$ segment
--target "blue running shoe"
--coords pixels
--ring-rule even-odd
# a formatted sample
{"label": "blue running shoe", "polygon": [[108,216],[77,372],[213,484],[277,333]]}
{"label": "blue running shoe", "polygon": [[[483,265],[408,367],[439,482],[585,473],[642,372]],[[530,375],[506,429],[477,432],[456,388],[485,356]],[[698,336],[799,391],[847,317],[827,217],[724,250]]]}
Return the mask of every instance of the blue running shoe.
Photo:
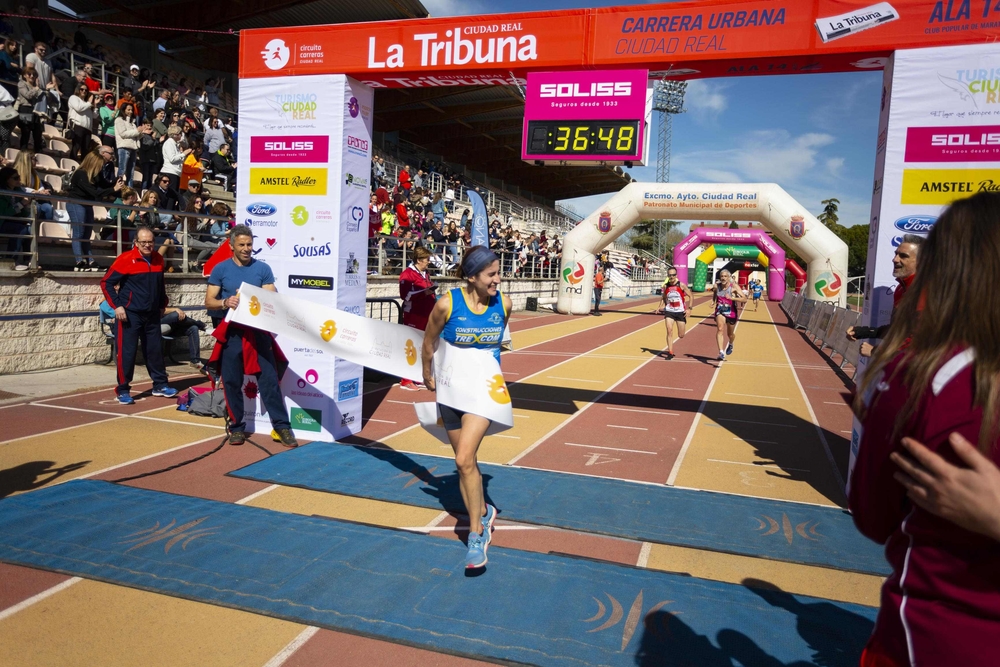
{"label": "blue running shoe", "polygon": [[734,347],[732,343],[730,342],[726,349],[725,354],[728,356],[733,354]]}
{"label": "blue running shoe", "polygon": [[495,507],[487,503],[486,506],[486,514],[482,518],[482,523],[485,532],[489,533],[493,530],[493,526],[496,518],[497,512]]}
{"label": "blue running shoe", "polygon": [[116,394],[117,402],[122,405],[134,405],[135,401],[128,392],[124,392]]}
{"label": "blue running shoe", "polygon": [[468,540],[468,550],[466,558],[466,569],[476,569],[484,567],[487,563],[486,551],[489,543],[487,539],[482,535],[470,532]]}
{"label": "blue running shoe", "polygon": [[179,393],[177,389],[170,387],[163,387],[152,390],[152,396],[157,397],[163,397],[172,398],[176,397]]}

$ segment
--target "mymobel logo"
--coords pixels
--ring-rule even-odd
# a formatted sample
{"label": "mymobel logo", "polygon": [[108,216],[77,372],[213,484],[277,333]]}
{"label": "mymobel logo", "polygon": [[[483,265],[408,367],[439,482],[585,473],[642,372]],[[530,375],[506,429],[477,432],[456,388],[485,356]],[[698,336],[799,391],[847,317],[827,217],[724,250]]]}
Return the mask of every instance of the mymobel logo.
{"label": "mymobel logo", "polygon": [[272,39],[267,44],[261,54],[265,64],[270,70],[280,70],[287,64],[290,57],[290,50],[282,39]]}
{"label": "mymobel logo", "polygon": [[251,167],[249,192],[253,195],[276,195],[285,194],[322,196],[327,194],[327,186],[328,172],[326,168],[263,168]]}
{"label": "mymobel logo", "polygon": [[290,275],[288,279],[288,288],[332,291],[334,284],[334,277],[318,276]]}
{"label": "mymobel logo", "polygon": [[541,84],[539,98],[583,98],[606,97],[630,97],[632,93],[632,87],[631,82],[593,82],[589,84],[567,83]]}
{"label": "mymobel logo", "polygon": [[329,158],[329,136],[287,136],[283,137],[265,136],[253,136],[251,140],[251,161],[257,163],[327,163]]}

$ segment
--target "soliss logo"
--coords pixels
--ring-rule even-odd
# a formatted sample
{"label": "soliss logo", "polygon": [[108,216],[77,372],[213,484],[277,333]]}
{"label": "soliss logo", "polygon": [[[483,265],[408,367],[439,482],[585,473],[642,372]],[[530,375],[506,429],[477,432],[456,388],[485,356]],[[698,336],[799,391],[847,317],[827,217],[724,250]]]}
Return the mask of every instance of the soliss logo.
{"label": "soliss logo", "polygon": [[266,141],[264,144],[264,149],[272,151],[283,151],[300,150],[311,151],[314,147],[314,143],[311,141],[295,141],[291,142],[277,141]]}
{"label": "soliss logo", "polygon": [[563,97],[568,98],[607,97],[629,97],[632,93],[631,82],[602,82],[598,83],[591,83],[588,88],[586,84],[573,83],[555,84],[540,84],[540,98],[547,98]]}

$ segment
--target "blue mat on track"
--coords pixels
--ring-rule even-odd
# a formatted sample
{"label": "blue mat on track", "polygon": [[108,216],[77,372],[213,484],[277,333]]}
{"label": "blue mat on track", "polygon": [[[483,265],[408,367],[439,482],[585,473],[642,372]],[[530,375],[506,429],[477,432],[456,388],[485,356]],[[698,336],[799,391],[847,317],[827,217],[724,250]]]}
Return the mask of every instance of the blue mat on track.
{"label": "blue mat on track", "polygon": [[524,664],[572,666],[698,665],[702,667],[809,665],[854,667],[872,627],[875,609],[753,588],[561,556],[492,547],[488,567],[480,577],[464,576],[464,545],[441,538],[163,493],[97,481],[80,480],[0,500],[0,561],[60,572],[461,655]]}
{"label": "blue mat on track", "polygon": [[[491,464],[480,464],[488,497],[500,510],[502,519],[663,544],[696,548],[887,576],[891,571],[880,547],[856,531],[851,516],[841,509],[707,492]],[[455,512],[465,514],[453,461],[445,458],[395,452],[386,449],[323,443],[313,443],[266,459],[228,474],[259,481]]]}

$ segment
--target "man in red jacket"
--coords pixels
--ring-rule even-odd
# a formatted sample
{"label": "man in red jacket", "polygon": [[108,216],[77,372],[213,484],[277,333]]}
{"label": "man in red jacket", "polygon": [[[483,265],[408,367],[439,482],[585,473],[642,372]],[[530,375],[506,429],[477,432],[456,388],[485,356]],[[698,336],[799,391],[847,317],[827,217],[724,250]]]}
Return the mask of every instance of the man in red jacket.
{"label": "man in red jacket", "polygon": [[134,248],[120,255],[108,270],[100,283],[107,302],[115,309],[117,350],[116,359],[118,383],[115,396],[122,406],[136,403],[130,395],[130,386],[133,376],[138,342],[142,340],[146,367],[154,383],[153,396],[174,397],[179,392],[167,385],[167,375],[161,347],[161,317],[168,303],[163,278],[163,257],[154,251],[154,234],[148,227],[139,227],[136,233]]}

